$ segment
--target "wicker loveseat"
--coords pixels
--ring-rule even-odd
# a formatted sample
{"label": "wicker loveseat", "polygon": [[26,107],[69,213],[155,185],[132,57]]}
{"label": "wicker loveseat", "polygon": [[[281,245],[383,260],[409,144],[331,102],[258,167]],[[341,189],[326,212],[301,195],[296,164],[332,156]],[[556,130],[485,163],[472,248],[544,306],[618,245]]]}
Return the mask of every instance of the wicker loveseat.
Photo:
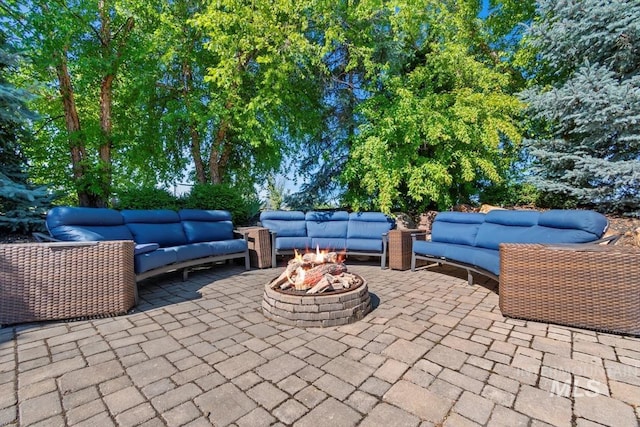
{"label": "wicker loveseat", "polygon": [[450,264],[467,269],[469,285],[473,283],[473,272],[499,280],[500,270],[500,245],[510,243],[533,244],[577,244],[614,242],[618,236],[601,239],[608,227],[608,221],[606,217],[596,212],[583,210],[552,210],[544,212],[521,210],[494,210],[486,214],[480,213],[442,212],[437,215],[432,225],[431,238],[425,241],[417,240],[418,234],[414,235],[412,250],[412,270],[415,270],[417,260],[424,260],[441,264]]}
{"label": "wicker loveseat", "polygon": [[130,240],[135,242],[133,261],[136,281],[171,271],[182,270],[185,280],[190,267],[229,259],[244,258],[246,270],[249,270],[249,255],[246,235],[234,231],[230,213],[226,211],[185,209],[179,211],[165,210],[126,210],[120,211],[104,208],[57,207],[50,210],[47,215],[46,223],[51,239],[59,241],[97,241]]}
{"label": "wicker loveseat", "polygon": [[276,266],[276,256],[311,249],[332,250],[351,255],[376,256],[381,258],[381,267],[385,268],[387,251],[387,233],[395,227],[395,222],[381,212],[359,212],[349,213],[345,211],[310,211],[306,213],[299,211],[263,211],[260,216],[261,225],[269,229],[272,237],[272,266]]}

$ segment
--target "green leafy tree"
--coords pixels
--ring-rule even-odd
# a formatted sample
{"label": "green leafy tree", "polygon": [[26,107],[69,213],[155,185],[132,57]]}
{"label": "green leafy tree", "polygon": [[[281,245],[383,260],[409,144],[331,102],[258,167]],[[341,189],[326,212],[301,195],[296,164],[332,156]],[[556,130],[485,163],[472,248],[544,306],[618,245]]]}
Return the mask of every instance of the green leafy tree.
{"label": "green leafy tree", "polygon": [[262,176],[278,168],[284,155],[297,149],[309,135],[313,135],[321,122],[320,91],[318,66],[320,50],[307,36],[312,2],[271,1],[259,0],[248,2],[237,0],[222,0],[208,3],[207,7],[190,21],[206,40],[204,46],[211,62],[207,64],[204,80],[208,85],[210,100],[207,107],[213,119],[209,121],[213,132],[209,135],[203,161],[206,165],[209,182],[217,184]]}
{"label": "green leafy tree", "polygon": [[39,131],[27,152],[36,174],[67,189],[73,189],[81,206],[106,206],[112,190],[114,155],[120,143],[113,123],[114,87],[117,83],[118,71],[125,59],[134,26],[134,18],[123,9],[123,2],[113,0],[81,1],[61,1],[3,2],[3,9],[8,12],[5,16],[5,22],[10,22],[16,31],[13,35],[26,55],[23,78],[35,85],[34,109],[40,116]]}
{"label": "green leafy tree", "polygon": [[17,56],[10,52],[4,33],[0,32],[0,229],[25,232],[40,229],[43,224],[42,216],[49,206],[53,196],[44,186],[35,187],[30,185],[26,171],[27,163],[22,151],[22,144],[28,141],[29,135],[26,128],[27,119],[33,119],[33,115],[26,109],[27,93],[16,88],[7,81],[7,76],[10,72],[14,72],[17,64]]}
{"label": "green leafy tree", "polygon": [[478,18],[478,1],[446,2],[424,0],[400,6],[388,5],[389,29],[395,49],[395,63],[385,62],[386,70],[371,86],[372,96],[364,102],[359,110],[365,121],[353,145],[344,178],[350,186],[346,201],[356,208],[374,208],[389,212],[394,209],[419,210],[430,208],[445,209],[456,203],[468,202],[480,186],[501,181],[514,156],[520,137],[517,118],[522,103],[509,92],[513,89],[512,73],[507,73],[488,47],[483,21]]}
{"label": "green leafy tree", "polygon": [[533,121],[532,133],[526,144],[535,161],[532,171],[534,185],[557,201],[571,200],[581,205],[607,210],[637,210],[640,206],[640,48],[640,3],[632,0],[618,0],[607,2],[592,0],[554,2],[538,1],[538,17],[529,30],[525,43],[530,50],[537,53],[537,63],[531,71],[535,76],[537,84],[522,94],[529,107],[529,114]]}

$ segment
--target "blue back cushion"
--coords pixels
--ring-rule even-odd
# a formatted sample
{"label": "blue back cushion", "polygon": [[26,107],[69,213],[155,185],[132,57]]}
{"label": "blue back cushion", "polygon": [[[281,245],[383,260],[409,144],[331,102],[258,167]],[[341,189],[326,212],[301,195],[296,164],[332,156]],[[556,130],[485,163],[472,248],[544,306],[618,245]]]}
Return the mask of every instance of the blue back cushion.
{"label": "blue back cushion", "polygon": [[178,213],[171,210],[123,210],[122,213],[125,223],[133,235],[136,243],[157,243],[162,247],[167,247],[187,244],[187,240]]}
{"label": "blue back cushion", "polygon": [[349,214],[348,231],[347,238],[368,239],[381,239],[383,234],[386,233],[394,227],[394,222],[381,212],[369,212],[355,213],[356,212]]}
{"label": "blue back cushion", "polygon": [[450,243],[473,246],[479,228],[485,219],[485,215],[480,213],[446,212],[441,212],[436,217],[432,225],[431,237],[431,241],[435,242]]}
{"label": "blue back cushion", "polygon": [[345,239],[347,236],[347,232],[349,219],[349,215],[346,211],[324,212],[319,212],[311,211],[306,213],[307,230],[308,236],[314,238],[340,238]]}
{"label": "blue back cushion", "polygon": [[47,229],[54,238],[66,241],[89,241],[112,240],[134,240],[132,235],[129,230],[124,224],[123,218],[119,211],[103,208],[67,207],[55,207],[50,210],[47,215],[46,222]]}
{"label": "blue back cushion", "polygon": [[541,213],[538,223],[541,226],[562,229],[571,229],[580,230],[596,236],[595,240],[601,238],[608,226],[608,219],[603,215],[594,211],[580,210],[551,210],[546,212]]}
{"label": "blue back cushion", "polygon": [[307,232],[305,214],[300,211],[263,211],[260,216],[260,221],[263,227],[265,227],[277,233],[277,238],[282,237],[307,237]]}
{"label": "blue back cushion", "polygon": [[234,238],[233,233],[233,226],[230,212],[221,210],[206,210],[184,209],[178,212],[188,243],[201,242],[207,242],[227,240],[231,240]]}
{"label": "blue back cushion", "polygon": [[536,243],[537,241],[533,228],[537,224],[540,214],[538,211],[510,210],[493,210],[486,214],[485,222],[480,228],[476,237],[475,246],[488,249],[499,250],[499,243]]}

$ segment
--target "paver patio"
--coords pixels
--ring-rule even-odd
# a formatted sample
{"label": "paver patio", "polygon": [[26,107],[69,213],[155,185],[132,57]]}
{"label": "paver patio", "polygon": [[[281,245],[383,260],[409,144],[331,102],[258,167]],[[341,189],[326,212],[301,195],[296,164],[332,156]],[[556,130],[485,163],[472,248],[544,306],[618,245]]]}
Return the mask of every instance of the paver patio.
{"label": "paver patio", "polygon": [[350,325],[322,329],[290,327],[264,319],[261,309],[263,285],[281,271],[272,269],[244,271],[243,267],[221,266],[192,273],[184,283],[176,273],[146,282],[141,288],[141,304],[129,315],[111,318],[23,325],[0,329],[0,425],[86,426],[133,425],[156,426],[260,426],[264,425],[329,426],[484,426],[637,426],[640,415],[640,339],[546,324],[503,318],[498,308],[497,283],[487,280],[468,287],[465,273],[448,267],[414,272],[383,270],[372,264],[349,264],[349,270],[365,277],[377,306],[364,320]]}

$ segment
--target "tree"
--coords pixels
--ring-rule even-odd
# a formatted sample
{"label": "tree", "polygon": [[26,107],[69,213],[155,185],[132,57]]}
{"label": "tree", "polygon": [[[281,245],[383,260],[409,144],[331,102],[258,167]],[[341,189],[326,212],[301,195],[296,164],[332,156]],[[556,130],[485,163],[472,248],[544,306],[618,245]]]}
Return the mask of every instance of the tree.
{"label": "tree", "polygon": [[355,208],[379,209],[388,212],[394,209],[416,211],[429,208],[445,209],[455,203],[468,202],[482,184],[501,181],[520,139],[517,117],[522,104],[509,93],[513,83],[511,73],[505,73],[502,64],[494,58],[485,38],[483,23],[478,17],[478,1],[446,2],[424,0],[401,5],[388,5],[389,24],[387,28],[394,46],[394,62],[387,62],[379,79],[371,82],[370,91],[373,95],[364,102],[358,111],[365,120],[353,145],[344,178],[351,186],[347,199]]}
{"label": "tree", "polygon": [[[42,118],[41,129],[29,151],[29,157],[33,159],[36,172],[63,187],[68,182],[75,190],[80,206],[106,206],[112,191],[113,167],[113,154],[117,144],[113,127],[113,93],[118,71],[122,64],[135,20],[122,9],[122,2],[110,0],[68,2],[60,0],[54,2],[34,1],[26,4],[7,2],[2,5],[17,32],[14,36],[28,56],[25,68],[39,84],[34,105]],[[69,166],[61,169],[60,164]]]}
{"label": "tree", "polygon": [[523,93],[533,125],[531,134],[525,143],[535,161],[532,182],[542,191],[554,196],[559,200],[572,200],[581,205],[608,211],[637,210],[640,206],[640,48],[640,3],[633,0],[617,0],[606,2],[595,0],[568,0],[559,2],[542,0],[538,2],[538,17],[529,30],[524,43],[537,54],[537,64],[529,70],[535,77],[535,85]]}
{"label": "tree", "polygon": [[48,207],[53,197],[44,186],[34,187],[29,184],[26,169],[27,164],[21,149],[22,142],[26,141],[29,135],[25,128],[25,122],[34,117],[26,108],[27,93],[14,87],[8,83],[6,78],[7,74],[14,70],[17,62],[17,57],[8,50],[4,33],[0,31],[0,164],[1,168],[0,177],[0,229],[15,231],[31,231],[39,228],[43,225],[42,216]]}
{"label": "tree", "polygon": [[213,131],[202,146],[210,183],[214,184],[231,182],[248,177],[255,179],[261,177],[278,168],[283,156],[297,150],[309,136],[315,134],[321,122],[319,73],[318,68],[319,48],[306,37],[312,1],[293,2],[285,0],[272,1],[258,0],[250,2],[238,0],[223,0],[211,3],[190,21],[203,36],[204,46],[212,62],[206,64],[205,81],[209,90],[208,112],[212,115],[208,125]]}

